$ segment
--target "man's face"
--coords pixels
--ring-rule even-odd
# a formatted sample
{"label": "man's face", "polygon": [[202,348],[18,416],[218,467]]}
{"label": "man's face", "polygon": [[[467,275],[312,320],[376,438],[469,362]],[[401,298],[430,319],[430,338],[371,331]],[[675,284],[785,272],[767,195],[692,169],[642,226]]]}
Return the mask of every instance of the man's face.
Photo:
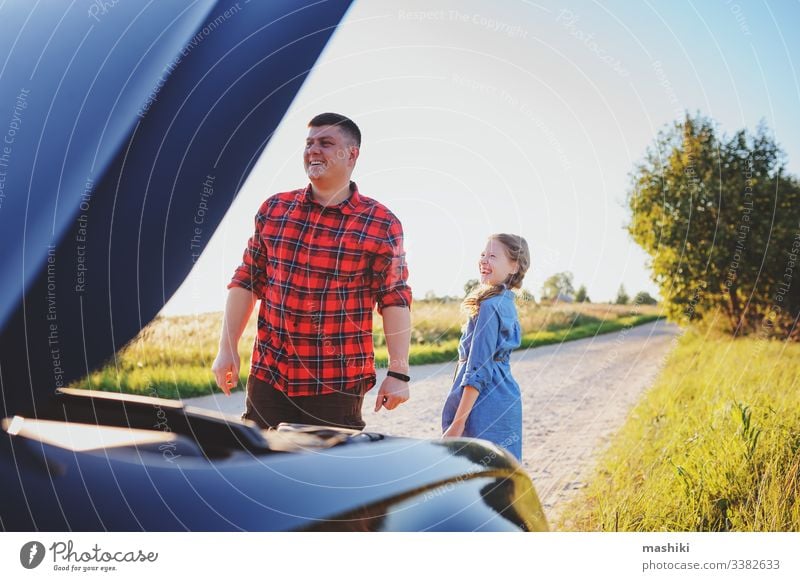
{"label": "man's face", "polygon": [[314,184],[324,186],[334,186],[344,182],[349,182],[359,151],[357,146],[337,127],[329,126],[310,127],[304,151],[304,166],[310,181]]}

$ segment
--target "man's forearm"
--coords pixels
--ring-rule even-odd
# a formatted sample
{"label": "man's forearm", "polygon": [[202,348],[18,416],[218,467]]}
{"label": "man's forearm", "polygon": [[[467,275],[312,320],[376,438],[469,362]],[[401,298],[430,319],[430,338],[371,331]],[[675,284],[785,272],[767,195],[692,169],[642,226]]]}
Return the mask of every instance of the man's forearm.
{"label": "man's forearm", "polygon": [[387,348],[389,355],[389,369],[395,371],[407,374],[409,367],[410,322],[410,312],[407,307],[387,306],[382,309],[384,335],[385,335]]}
{"label": "man's forearm", "polygon": [[227,348],[232,349],[236,349],[257,300],[257,296],[247,289],[234,287],[229,290],[226,302],[225,310],[219,348],[221,350]]}

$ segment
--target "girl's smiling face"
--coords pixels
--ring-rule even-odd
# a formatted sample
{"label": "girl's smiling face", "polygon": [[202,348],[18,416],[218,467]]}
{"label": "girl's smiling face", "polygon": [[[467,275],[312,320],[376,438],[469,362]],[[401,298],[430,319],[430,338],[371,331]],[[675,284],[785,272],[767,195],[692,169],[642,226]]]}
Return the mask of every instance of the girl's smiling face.
{"label": "girl's smiling face", "polygon": [[509,275],[516,272],[518,268],[517,263],[508,257],[508,253],[504,245],[499,241],[495,239],[490,239],[481,255],[479,262],[480,281],[482,284],[497,285],[504,283],[507,279]]}

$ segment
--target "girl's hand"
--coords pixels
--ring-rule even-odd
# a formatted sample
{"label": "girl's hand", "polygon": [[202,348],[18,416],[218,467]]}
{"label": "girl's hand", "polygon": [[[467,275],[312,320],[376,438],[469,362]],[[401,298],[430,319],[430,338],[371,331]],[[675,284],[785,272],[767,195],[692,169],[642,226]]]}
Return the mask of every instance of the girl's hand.
{"label": "girl's hand", "polygon": [[479,391],[471,385],[463,386],[461,398],[454,420],[450,426],[443,433],[442,438],[453,438],[462,437],[465,429],[465,424],[478,397]]}
{"label": "girl's hand", "polygon": [[457,438],[462,436],[465,428],[465,422],[456,420],[445,430],[442,436],[442,439],[449,438]]}

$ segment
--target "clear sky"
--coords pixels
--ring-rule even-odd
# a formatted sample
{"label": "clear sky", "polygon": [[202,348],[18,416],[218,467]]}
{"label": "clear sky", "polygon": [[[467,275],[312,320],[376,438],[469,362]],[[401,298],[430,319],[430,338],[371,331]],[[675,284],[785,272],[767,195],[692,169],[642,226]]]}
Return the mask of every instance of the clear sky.
{"label": "clear sky", "polygon": [[477,276],[476,259],[489,233],[510,232],[526,236],[532,251],[532,268],[523,284],[538,297],[544,279],[555,272],[570,271],[594,301],[611,300],[622,282],[631,296],[640,290],[657,291],[650,279],[646,256],[630,239],[624,228],[630,216],[625,202],[632,170],[660,129],[689,111],[711,116],[727,134],[765,120],[788,156],[789,172],[800,175],[800,77],[799,2],[723,1],[586,2],[356,0],[184,286],[164,309],[166,315],[223,309],[227,283],[252,232],[254,212],[268,195],[307,185],[301,158],[308,119],[322,111],[336,111],[352,117],[363,132],[362,152],[353,177],[362,193],[385,203],[404,223],[411,286],[418,298],[427,293],[462,295],[464,282]]}

